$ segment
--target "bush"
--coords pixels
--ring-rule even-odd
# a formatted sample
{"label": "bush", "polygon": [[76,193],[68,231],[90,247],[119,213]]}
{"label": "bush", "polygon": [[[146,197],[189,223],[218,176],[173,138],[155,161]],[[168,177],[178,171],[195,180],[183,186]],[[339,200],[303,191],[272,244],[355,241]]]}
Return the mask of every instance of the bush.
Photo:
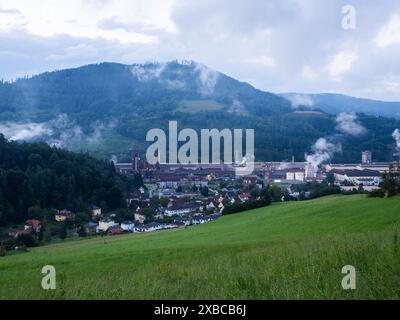
{"label": "bush", "polygon": [[87,233],[85,228],[86,227],[82,226],[80,228],[79,226],[78,232],[78,236],[81,237],[87,237]]}
{"label": "bush", "polygon": [[31,235],[27,234],[20,234],[17,239],[19,243],[21,243],[27,247],[34,247],[38,245],[37,241],[36,236]]}
{"label": "bush", "polygon": [[10,239],[8,239],[3,242],[3,244],[2,244],[6,251],[8,251],[13,250],[17,243],[17,240],[14,238]]}
{"label": "bush", "polygon": [[5,246],[4,247],[2,243],[0,243],[0,257],[4,256],[6,255],[6,251]]}
{"label": "bush", "polygon": [[226,215],[240,212],[258,208],[267,206],[271,204],[271,202],[265,199],[260,199],[262,200],[255,200],[237,204],[229,205],[226,206],[223,211],[223,215]]}
{"label": "bush", "polygon": [[372,190],[368,195],[368,197],[375,198],[384,198],[386,195],[385,191],[382,189],[374,189],[376,190]]}
{"label": "bush", "polygon": [[27,246],[23,243],[20,243],[16,245],[15,248],[16,251],[24,252],[28,252]]}

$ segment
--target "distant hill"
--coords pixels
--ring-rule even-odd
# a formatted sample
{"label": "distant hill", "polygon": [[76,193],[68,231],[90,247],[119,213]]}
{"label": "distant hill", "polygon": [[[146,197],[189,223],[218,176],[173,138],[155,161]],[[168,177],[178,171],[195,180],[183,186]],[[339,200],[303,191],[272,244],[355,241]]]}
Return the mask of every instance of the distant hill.
{"label": "distant hill", "polygon": [[[169,120],[177,120],[180,129],[189,127],[198,130],[202,128],[255,128],[256,160],[287,160],[295,156],[295,160],[303,160],[305,152],[310,152],[312,144],[320,137],[337,137],[335,116],[329,114],[322,107],[316,112],[300,112],[301,108],[294,108],[292,102],[282,96],[260,90],[194,61],[173,61],[165,63],[153,63],[128,65],[113,63],[94,64],[77,68],[44,73],[30,78],[20,79],[12,83],[0,82],[0,131],[8,138],[21,141],[43,141],[75,151],[88,151],[94,155],[108,158],[115,154],[127,159],[129,149],[133,147],[144,151],[146,147],[145,136],[150,128],[167,128]],[[340,136],[344,152],[335,154],[335,161],[359,161],[362,149],[371,149],[375,160],[392,160],[394,142],[391,136],[394,129],[400,126],[400,121],[360,114],[357,120],[367,129],[365,136]]]}
{"label": "distant hill", "polygon": [[291,100],[297,101],[298,106],[302,106],[301,101],[305,102],[304,107],[310,107],[321,110],[327,113],[334,114],[345,112],[351,112],[364,113],[370,115],[400,118],[400,102],[390,102],[367,99],[360,98],[339,94],[324,93],[318,94],[307,94],[289,93],[287,94],[282,94],[282,96]]}

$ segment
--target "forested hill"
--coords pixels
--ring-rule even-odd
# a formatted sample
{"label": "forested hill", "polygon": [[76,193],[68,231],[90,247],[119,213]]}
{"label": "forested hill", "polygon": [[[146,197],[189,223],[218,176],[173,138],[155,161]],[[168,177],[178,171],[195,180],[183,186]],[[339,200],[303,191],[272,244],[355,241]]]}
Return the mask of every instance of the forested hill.
{"label": "forested hill", "polygon": [[255,128],[255,159],[267,161],[291,159],[302,160],[318,138],[324,137],[339,140],[342,145],[342,152],[335,153],[333,161],[359,162],[361,150],[370,149],[376,162],[393,160],[394,143],[392,133],[400,124],[398,120],[360,114],[357,121],[366,129],[361,136],[343,135],[337,131],[335,116],[324,112],[299,112],[302,108],[294,108],[293,103],[281,96],[259,90],[246,83],[241,82],[194,61],[184,62],[173,61],[166,63],[154,63],[127,65],[112,63],[104,63],[45,73],[10,83],[0,82],[0,132],[10,139],[29,141],[45,141],[52,145],[76,151],[88,151],[97,156],[109,158],[113,154],[121,154],[120,159],[127,155],[132,147],[144,151],[147,145],[145,139],[147,131],[153,128],[167,129],[169,120],[178,120],[178,129],[191,128],[197,130],[204,128]]}
{"label": "forested hill", "polygon": [[92,204],[100,205],[105,209],[112,210],[126,206],[125,197],[127,192],[141,182],[132,178],[123,177],[116,173],[113,165],[93,158],[84,154],[77,154],[49,146],[44,143],[23,143],[9,142],[0,134],[0,225],[23,222],[29,217],[29,209],[36,206],[45,209],[67,209],[76,212],[86,212]]}

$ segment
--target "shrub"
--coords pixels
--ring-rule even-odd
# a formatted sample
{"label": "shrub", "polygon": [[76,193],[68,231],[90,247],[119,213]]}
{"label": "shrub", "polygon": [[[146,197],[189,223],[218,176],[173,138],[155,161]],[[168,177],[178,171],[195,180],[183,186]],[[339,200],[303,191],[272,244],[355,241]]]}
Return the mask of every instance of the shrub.
{"label": "shrub", "polygon": [[21,243],[27,247],[34,247],[38,245],[37,241],[36,236],[31,235],[27,234],[22,234],[18,236],[18,242]]}
{"label": "shrub", "polygon": [[230,205],[228,205],[224,208],[223,213],[225,215],[236,213],[249,210],[267,206],[271,204],[271,202],[265,199],[261,199],[259,200],[255,200],[249,201],[242,203]]}
{"label": "shrub", "polygon": [[6,251],[5,246],[4,247],[2,243],[0,243],[0,257],[4,256],[6,255]]}
{"label": "shrub", "polygon": [[374,189],[376,190],[372,190],[368,195],[368,197],[375,198],[379,197],[380,198],[384,198],[386,195],[384,190],[382,189]]}

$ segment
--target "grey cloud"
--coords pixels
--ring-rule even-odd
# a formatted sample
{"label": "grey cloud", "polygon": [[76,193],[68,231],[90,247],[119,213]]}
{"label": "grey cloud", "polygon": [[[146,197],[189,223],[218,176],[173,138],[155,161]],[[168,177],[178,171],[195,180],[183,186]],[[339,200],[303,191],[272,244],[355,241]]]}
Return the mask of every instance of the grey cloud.
{"label": "grey cloud", "polygon": [[[166,61],[176,59],[186,59],[200,61],[213,69],[223,72],[240,80],[249,82],[259,88],[274,92],[338,92],[386,100],[400,100],[400,65],[398,61],[400,46],[394,45],[379,49],[373,41],[379,30],[395,12],[400,13],[400,5],[397,1],[383,0],[378,3],[374,1],[354,0],[351,4],[355,6],[357,15],[357,30],[342,30],[341,25],[341,8],[347,1],[294,0],[274,1],[253,0],[249,1],[204,1],[186,0],[177,2],[172,9],[171,17],[177,29],[177,33],[158,30],[134,21],[126,21],[114,15],[101,20],[98,26],[108,30],[122,29],[128,32],[150,33],[159,39],[157,43],[137,45],[122,45],[118,42],[101,39],[74,38],[62,35],[48,38],[42,38],[19,31],[0,33],[0,64],[1,76],[7,79],[39,72],[105,61],[111,61],[131,64],[149,61]],[[327,66],[334,55],[343,50],[354,50],[358,57],[349,70],[340,76],[340,81],[331,78]],[[95,15],[97,7],[106,12],[106,6],[119,5],[117,1],[90,1],[87,5],[91,6]],[[318,80],[302,79],[301,73],[304,66],[308,66],[318,73]]]}
{"label": "grey cloud", "polygon": [[9,14],[14,15],[21,14],[21,12],[19,10],[15,9],[4,9],[0,8],[0,14]]}

